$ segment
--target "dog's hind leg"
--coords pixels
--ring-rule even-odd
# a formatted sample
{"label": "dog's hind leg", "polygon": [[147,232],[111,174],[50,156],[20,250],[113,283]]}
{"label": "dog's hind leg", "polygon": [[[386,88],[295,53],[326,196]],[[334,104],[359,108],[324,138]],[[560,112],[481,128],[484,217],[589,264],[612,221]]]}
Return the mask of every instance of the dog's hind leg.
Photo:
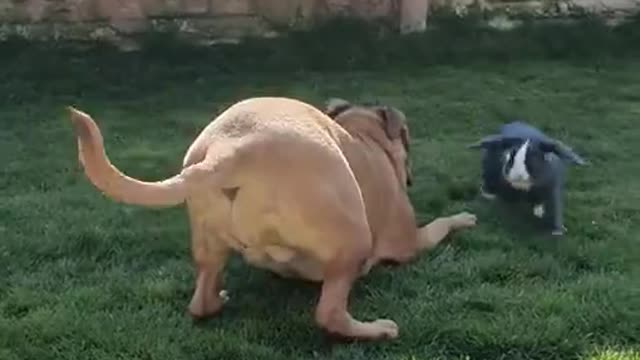
{"label": "dog's hind leg", "polygon": [[455,215],[444,217],[440,217],[432,221],[418,230],[418,248],[420,251],[432,249],[438,245],[452,231],[464,228],[475,226],[476,222],[476,216],[472,214],[464,212],[462,212]]}
{"label": "dog's hind leg", "polygon": [[[350,314],[348,309],[350,292],[356,280],[361,277],[364,265],[373,253],[373,240],[364,202],[357,182],[344,159],[335,152],[311,148],[314,152],[309,151],[304,161],[299,161],[294,177],[280,175],[276,178],[280,183],[279,187],[287,191],[278,191],[276,212],[274,219],[283,240],[298,249],[298,253],[313,257],[318,264],[322,283],[319,299],[315,309],[315,320],[317,325],[330,335],[349,340],[378,340],[398,337],[398,327],[393,321],[381,319],[367,322],[357,320]],[[286,173],[290,165],[283,165],[279,173]],[[317,173],[327,173],[326,179],[317,178]]]}
{"label": "dog's hind leg", "polygon": [[361,226],[359,231],[339,231],[335,234],[352,237],[345,241],[345,246],[337,252],[335,257],[326,264],[324,279],[318,304],[316,308],[315,317],[318,324],[331,335],[349,339],[370,340],[392,339],[398,337],[398,327],[392,320],[380,319],[370,322],[364,322],[354,319],[348,311],[348,297],[354,283],[361,273],[364,265],[371,253],[371,241],[364,241],[371,237],[366,223]]}
{"label": "dog's hind leg", "polygon": [[192,253],[194,264],[196,268],[196,278],[195,289],[189,307],[189,312],[194,319],[200,319],[212,316],[218,313],[226,301],[226,292],[222,290],[221,275],[230,254],[230,249],[226,243],[221,239],[210,229],[206,220],[197,216],[201,214],[193,210],[192,206],[188,206],[190,217],[191,227]]}
{"label": "dog's hind leg", "polygon": [[204,318],[216,315],[222,308],[227,299],[226,293],[222,288],[221,275],[228,258],[229,250],[222,242],[210,236],[206,241],[210,245],[208,248],[200,247],[195,257],[196,275],[196,280],[195,289],[189,307],[189,312],[193,318],[198,319]]}

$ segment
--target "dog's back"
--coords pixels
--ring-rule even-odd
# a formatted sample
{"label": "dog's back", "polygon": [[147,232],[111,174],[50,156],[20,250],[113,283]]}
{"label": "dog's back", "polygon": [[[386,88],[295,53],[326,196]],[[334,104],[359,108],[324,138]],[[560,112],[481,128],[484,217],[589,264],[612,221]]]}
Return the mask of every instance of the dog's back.
{"label": "dog's back", "polygon": [[260,141],[260,139],[299,139],[303,138],[307,141],[318,141],[329,146],[335,142],[349,136],[344,130],[319,110],[310,105],[295,99],[276,97],[258,97],[241,101],[229,107],[206,126],[197,137],[189,148],[183,160],[184,167],[197,163],[203,160],[208,149],[214,142],[219,141],[233,142],[233,139],[240,139],[245,143],[249,141]]}

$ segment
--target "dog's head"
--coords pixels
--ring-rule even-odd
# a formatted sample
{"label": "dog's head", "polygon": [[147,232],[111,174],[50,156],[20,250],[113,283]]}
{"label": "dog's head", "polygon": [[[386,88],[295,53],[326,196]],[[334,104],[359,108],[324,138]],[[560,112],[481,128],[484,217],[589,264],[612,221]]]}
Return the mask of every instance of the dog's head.
{"label": "dog's head", "polygon": [[482,148],[499,150],[503,155],[502,164],[503,177],[515,188],[523,190],[528,190],[532,185],[542,183],[549,179],[553,172],[550,167],[549,159],[552,154],[567,162],[585,166],[586,162],[570,148],[558,140],[547,140],[525,139],[514,137],[508,137],[500,135],[491,135],[474,144],[470,145],[471,148],[478,147]]}
{"label": "dog's head", "polygon": [[325,113],[344,127],[347,128],[352,124],[356,126],[359,125],[376,128],[384,134],[384,142],[383,147],[389,156],[398,178],[403,186],[412,186],[412,180],[411,166],[409,157],[410,137],[409,131],[404,113],[396,108],[388,106],[376,104],[371,105],[359,104],[353,104],[345,100],[333,98],[329,100],[326,106]]}

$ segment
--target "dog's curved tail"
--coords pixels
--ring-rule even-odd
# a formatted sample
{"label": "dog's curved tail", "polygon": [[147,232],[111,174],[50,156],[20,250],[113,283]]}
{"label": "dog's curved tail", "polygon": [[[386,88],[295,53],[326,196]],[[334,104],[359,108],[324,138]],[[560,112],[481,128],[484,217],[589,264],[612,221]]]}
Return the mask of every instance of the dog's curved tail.
{"label": "dog's curved tail", "polygon": [[93,119],[85,113],[72,107],[67,107],[70,119],[73,124],[78,143],[78,155],[86,176],[94,186],[107,196],[116,201],[127,204],[154,207],[167,207],[179,205],[186,200],[188,180],[196,172],[198,164],[185,169],[180,173],[165,180],[154,182],[146,182],[132,178],[124,174],[111,163],[105,152],[101,131]]}

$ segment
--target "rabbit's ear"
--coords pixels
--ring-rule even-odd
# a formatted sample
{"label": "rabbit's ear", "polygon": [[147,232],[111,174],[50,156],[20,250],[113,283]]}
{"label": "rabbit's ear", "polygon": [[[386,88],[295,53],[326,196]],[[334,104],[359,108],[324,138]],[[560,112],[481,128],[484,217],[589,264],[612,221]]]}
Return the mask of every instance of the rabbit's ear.
{"label": "rabbit's ear", "polygon": [[522,139],[509,137],[499,134],[493,134],[495,135],[490,135],[483,138],[477,142],[467,145],[467,148],[473,149],[474,148],[485,148],[483,149],[492,148],[498,148],[503,149],[514,145]]}
{"label": "rabbit's ear", "polygon": [[549,141],[545,141],[540,144],[540,149],[544,152],[552,152],[554,153],[564,160],[579,165],[587,165],[588,163],[568,146],[558,140],[551,140]]}

